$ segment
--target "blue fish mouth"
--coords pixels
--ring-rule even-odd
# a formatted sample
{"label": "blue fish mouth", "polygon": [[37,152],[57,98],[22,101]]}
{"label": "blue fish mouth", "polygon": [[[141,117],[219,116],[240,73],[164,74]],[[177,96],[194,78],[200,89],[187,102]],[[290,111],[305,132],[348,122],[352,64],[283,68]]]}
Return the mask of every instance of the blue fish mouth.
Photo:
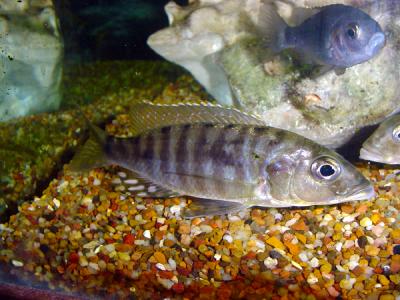
{"label": "blue fish mouth", "polygon": [[369,55],[371,55],[371,56],[375,54],[385,46],[386,40],[385,34],[381,32],[378,32],[373,35],[369,41],[367,49]]}

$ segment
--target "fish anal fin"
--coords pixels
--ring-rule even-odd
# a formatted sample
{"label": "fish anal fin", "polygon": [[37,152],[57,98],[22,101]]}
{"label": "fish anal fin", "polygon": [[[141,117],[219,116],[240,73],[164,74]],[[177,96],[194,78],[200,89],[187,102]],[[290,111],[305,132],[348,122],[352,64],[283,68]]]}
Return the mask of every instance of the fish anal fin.
{"label": "fish anal fin", "polygon": [[198,123],[229,124],[240,124],[265,126],[265,123],[257,116],[245,113],[233,108],[228,108],[217,104],[207,103],[195,103],[165,104],[158,104],[150,102],[144,102],[135,105],[131,108],[129,113],[130,117],[131,133],[134,136],[146,131],[157,128],[168,126]]}
{"label": "fish anal fin", "polygon": [[228,214],[238,212],[247,208],[248,206],[238,202],[225,201],[208,199],[200,198],[190,198],[191,202],[183,211],[182,217],[190,219],[190,218],[201,217]]}
{"label": "fish anal fin", "polygon": [[139,197],[162,198],[166,198],[179,196],[179,194],[166,188],[154,183],[148,179],[144,178],[135,172],[130,170],[123,169],[117,173],[118,177],[112,182],[116,185],[116,189]]}

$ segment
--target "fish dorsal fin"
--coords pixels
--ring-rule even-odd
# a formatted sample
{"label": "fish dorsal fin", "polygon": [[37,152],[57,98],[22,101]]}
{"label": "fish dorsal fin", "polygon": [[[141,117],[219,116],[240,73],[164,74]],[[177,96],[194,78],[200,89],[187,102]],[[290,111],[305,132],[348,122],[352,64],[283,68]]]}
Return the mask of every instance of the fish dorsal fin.
{"label": "fish dorsal fin", "polygon": [[154,183],[147,179],[142,177],[138,174],[132,171],[125,169],[117,173],[118,177],[113,180],[113,184],[115,185],[117,190],[134,195],[140,197],[162,198],[166,198],[179,196],[179,194],[175,192]]}
{"label": "fish dorsal fin", "polygon": [[239,202],[224,201],[208,199],[200,198],[190,198],[191,202],[184,210],[182,216],[189,219],[197,217],[201,217],[218,215],[222,215],[227,214],[236,213],[249,207]]}
{"label": "fish dorsal fin", "polygon": [[130,111],[132,134],[133,136],[152,129],[168,126],[177,125],[199,123],[226,124],[241,124],[261,126],[267,125],[257,116],[246,113],[234,108],[228,108],[215,104],[203,102],[204,103],[197,103],[161,104],[157,104],[146,101],[132,107]]}

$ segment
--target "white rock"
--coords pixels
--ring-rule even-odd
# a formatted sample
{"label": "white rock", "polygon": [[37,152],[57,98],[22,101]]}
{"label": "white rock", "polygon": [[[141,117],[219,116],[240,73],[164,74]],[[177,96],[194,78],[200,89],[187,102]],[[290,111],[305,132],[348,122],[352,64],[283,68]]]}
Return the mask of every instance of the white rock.
{"label": "white rock", "polygon": [[1,2],[0,13],[0,64],[1,68],[0,81],[0,122],[16,117],[41,112],[58,109],[61,100],[60,89],[62,70],[63,45],[56,15],[52,1],[6,1]]}
{"label": "white rock", "polygon": [[[342,77],[330,72],[316,78],[300,77],[298,71],[280,74],[268,73],[263,66],[271,63],[289,71],[290,62],[279,57],[266,57],[265,47],[253,24],[257,24],[262,11],[262,0],[192,0],[188,6],[181,7],[172,2],[168,3],[165,8],[171,27],[160,30],[149,37],[148,42],[151,48],[166,59],[187,69],[207,90],[221,104],[239,106],[250,112],[256,112],[270,126],[287,129],[312,139],[324,145],[335,147],[344,144],[360,128],[380,122],[383,117],[397,110],[399,106],[397,100],[400,95],[398,70],[400,66],[400,54],[396,47],[400,40],[399,29],[399,5],[394,5],[399,1],[353,0],[303,0],[272,1],[277,4],[279,12],[286,22],[293,25],[299,24],[315,12],[305,12],[304,7],[322,6],[332,2],[340,2],[356,6],[362,4],[365,10],[380,23],[383,29],[393,33],[380,54],[366,63],[350,67]],[[389,10],[387,2],[393,5]]]}

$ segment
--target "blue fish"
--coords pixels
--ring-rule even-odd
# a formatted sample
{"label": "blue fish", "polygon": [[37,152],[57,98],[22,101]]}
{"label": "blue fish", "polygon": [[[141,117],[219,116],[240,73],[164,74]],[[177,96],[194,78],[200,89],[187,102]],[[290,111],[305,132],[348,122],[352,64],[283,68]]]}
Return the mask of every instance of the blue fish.
{"label": "blue fish", "polygon": [[286,49],[292,49],[298,54],[309,62],[324,66],[328,66],[334,69],[345,69],[367,61],[376,56],[385,45],[386,41],[385,35],[381,27],[371,16],[359,9],[354,7],[340,4],[336,4],[323,7],[319,12],[311,16],[298,26],[294,27],[289,26],[285,22],[278,14],[274,6],[270,4],[265,3],[261,11],[258,26],[267,45],[275,52],[279,52]]}

